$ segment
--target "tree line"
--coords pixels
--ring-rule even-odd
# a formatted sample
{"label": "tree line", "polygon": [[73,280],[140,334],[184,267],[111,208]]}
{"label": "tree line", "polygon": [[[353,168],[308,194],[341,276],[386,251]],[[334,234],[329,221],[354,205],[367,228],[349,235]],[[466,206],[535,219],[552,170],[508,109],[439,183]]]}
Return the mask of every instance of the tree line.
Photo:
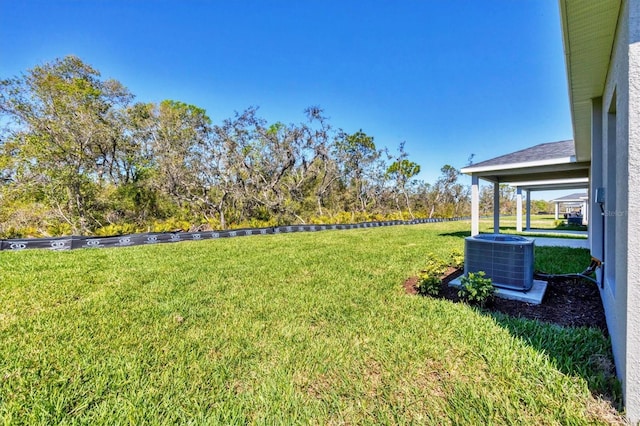
{"label": "tree line", "polygon": [[458,182],[459,171],[448,164],[441,168],[441,177],[433,184],[415,180],[421,169],[400,144],[395,154],[375,143],[374,138],[361,130],[351,133],[333,127],[321,108],[314,106],[305,109],[303,121],[297,124],[271,123],[258,115],[258,109],[252,106],[216,124],[201,107],[173,100],[156,103],[135,102],[133,94],[119,81],[102,78],[100,72],[76,57],[70,56],[35,67],[16,77],[0,80],[0,234],[4,237],[79,234],[105,234],[183,229],[222,229],[246,226],[265,226],[298,223],[329,223],[421,217],[448,217],[466,215],[469,210],[469,187]]}

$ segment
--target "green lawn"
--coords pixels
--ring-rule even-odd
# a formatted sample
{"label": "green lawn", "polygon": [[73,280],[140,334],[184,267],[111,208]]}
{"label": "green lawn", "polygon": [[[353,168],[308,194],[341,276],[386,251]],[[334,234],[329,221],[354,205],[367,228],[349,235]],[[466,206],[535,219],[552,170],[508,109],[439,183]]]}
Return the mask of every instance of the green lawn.
{"label": "green lawn", "polygon": [[[427,252],[446,257],[452,248],[461,248],[470,223],[458,222],[355,230],[261,236],[102,250],[0,252],[0,423],[11,424],[170,424],[191,422],[195,424],[577,424],[607,423],[611,416],[609,404],[591,395],[608,391],[611,384],[603,369],[610,359],[609,341],[595,329],[569,329],[485,314],[466,305],[403,294],[402,281],[419,270]],[[578,249],[576,257],[588,255]]]}
{"label": "green lawn", "polygon": [[[586,238],[586,235],[578,235],[571,233],[575,231],[587,231],[587,226],[569,225],[556,225],[555,215],[532,215],[530,219],[530,226],[532,231],[523,233],[520,235],[531,236],[548,236],[570,238]],[[500,233],[520,234],[516,230],[516,216],[502,216],[500,219]],[[481,232],[493,232],[493,218],[485,217],[480,219]],[[545,234],[545,230],[554,230],[554,235]],[[523,215],[523,229],[525,226],[524,213]],[[569,231],[565,234],[562,234],[563,231]],[[536,234],[535,231],[541,231]]]}

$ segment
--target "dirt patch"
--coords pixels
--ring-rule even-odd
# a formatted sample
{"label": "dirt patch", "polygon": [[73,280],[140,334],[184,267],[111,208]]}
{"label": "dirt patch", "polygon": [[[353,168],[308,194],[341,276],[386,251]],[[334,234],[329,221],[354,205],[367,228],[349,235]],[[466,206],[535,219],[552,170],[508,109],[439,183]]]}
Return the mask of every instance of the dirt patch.
{"label": "dirt patch", "polygon": [[[606,336],[608,335],[604,311],[597,285],[583,279],[567,278],[556,278],[548,281],[548,286],[542,303],[538,305],[517,301],[496,298],[485,306],[488,311],[499,312],[515,317],[521,317],[564,326],[579,327],[583,326],[599,328]],[[439,297],[454,302],[462,302],[457,294],[458,289],[449,286],[448,283],[462,274],[462,271],[454,268],[450,268],[443,277]],[[414,276],[407,279],[404,283],[405,293],[417,295],[416,285],[418,278]]]}

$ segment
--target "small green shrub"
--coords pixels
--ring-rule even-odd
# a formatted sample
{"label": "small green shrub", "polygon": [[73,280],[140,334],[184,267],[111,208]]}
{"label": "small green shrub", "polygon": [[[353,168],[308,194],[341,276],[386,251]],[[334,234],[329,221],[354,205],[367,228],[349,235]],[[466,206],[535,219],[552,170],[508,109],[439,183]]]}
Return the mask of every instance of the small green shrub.
{"label": "small green shrub", "polygon": [[446,263],[437,258],[430,252],[427,257],[427,261],[425,267],[418,275],[418,280],[416,287],[419,294],[426,295],[436,296],[439,294],[441,286],[442,276],[446,271]]}
{"label": "small green shrub", "polygon": [[354,219],[352,213],[344,211],[345,212],[340,212],[334,215],[332,219],[332,223],[338,224],[349,223],[353,223]]}
{"label": "small green shrub", "polygon": [[0,238],[9,239],[14,239],[23,238],[24,235],[23,235],[22,231],[12,226],[9,226],[1,232],[0,233]]}
{"label": "small green shrub", "polygon": [[191,225],[188,221],[180,220],[175,218],[171,218],[161,222],[158,221],[154,222],[152,228],[153,232],[171,232],[182,231],[186,232],[190,229]]}
{"label": "small green shrub", "polygon": [[222,229],[221,223],[219,219],[217,218],[211,217],[213,218],[208,218],[202,221],[200,227],[202,231],[206,231],[217,230]]}
{"label": "small green shrub", "polygon": [[308,220],[309,224],[327,224],[334,223],[333,219],[330,217],[326,215],[322,215],[320,216],[313,216]]}
{"label": "small green shrub", "polygon": [[441,286],[441,280],[440,276],[434,274],[427,271],[421,271],[418,276],[418,282],[416,286],[418,293],[422,295],[427,295],[436,296],[439,294]]}
{"label": "small green shrub", "polygon": [[102,227],[95,230],[93,234],[96,236],[100,236],[105,237],[121,235],[131,234],[135,233],[139,231],[134,224],[123,223],[125,224],[110,224]]}
{"label": "small green shrub", "polygon": [[10,226],[0,231],[0,238],[8,239],[31,238],[39,238],[43,236],[43,234],[37,227],[33,226],[28,226],[17,228]]}
{"label": "small green shrub", "polygon": [[55,237],[62,236],[68,236],[72,235],[72,228],[70,224],[62,222],[51,223],[47,228],[47,233],[51,236]]}
{"label": "small green shrub", "polygon": [[459,249],[453,249],[450,254],[450,266],[455,267],[453,268],[461,269],[464,265],[464,253]]}
{"label": "small green shrub", "polygon": [[23,238],[39,238],[43,236],[43,234],[37,227],[33,226],[26,226],[20,230],[23,236]]}
{"label": "small green shrub", "polygon": [[250,219],[233,224],[227,227],[230,229],[256,228],[262,228],[267,227],[278,226],[277,219],[273,218],[269,220]]}
{"label": "small green shrub", "polygon": [[458,296],[470,303],[479,305],[482,307],[494,297],[495,289],[490,278],[485,278],[485,271],[480,271],[476,273],[469,272],[467,276],[462,277],[460,290],[458,292]]}

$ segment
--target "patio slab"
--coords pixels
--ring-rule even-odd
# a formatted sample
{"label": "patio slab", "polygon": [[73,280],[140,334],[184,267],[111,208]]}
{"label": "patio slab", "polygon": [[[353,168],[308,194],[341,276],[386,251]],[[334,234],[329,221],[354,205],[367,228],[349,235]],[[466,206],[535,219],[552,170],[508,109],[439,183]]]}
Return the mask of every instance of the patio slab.
{"label": "patio slab", "polygon": [[[520,301],[527,303],[539,305],[542,301],[547,288],[547,281],[535,280],[532,287],[528,292],[505,289],[496,286],[496,296],[504,299]],[[461,287],[461,276],[449,282],[449,286],[454,287]]]}
{"label": "patio slab", "polygon": [[589,248],[589,239],[561,238],[539,237],[526,237],[526,238],[535,240],[535,246],[555,246],[560,247],[583,248]]}
{"label": "patio slab", "polygon": [[533,228],[522,231],[523,234],[535,234],[564,235],[583,236],[586,238],[588,235],[588,231],[584,230],[571,230],[555,229]]}

